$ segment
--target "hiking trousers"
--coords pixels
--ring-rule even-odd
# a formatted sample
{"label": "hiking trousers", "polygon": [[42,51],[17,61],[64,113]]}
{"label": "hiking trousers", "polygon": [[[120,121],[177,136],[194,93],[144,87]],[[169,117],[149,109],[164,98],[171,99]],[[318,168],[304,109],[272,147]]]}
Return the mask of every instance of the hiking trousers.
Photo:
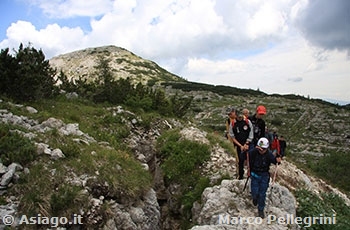
{"label": "hiking trousers", "polygon": [[244,165],[246,152],[242,152],[240,148],[238,147],[236,147],[239,161],[238,163],[239,171],[238,169],[239,175],[239,180],[243,179],[244,173]]}
{"label": "hiking trousers", "polygon": [[268,172],[251,172],[251,192],[252,198],[253,200],[257,200],[258,205],[258,209],[259,211],[263,211],[265,207],[266,194],[267,188],[268,190],[270,176]]}

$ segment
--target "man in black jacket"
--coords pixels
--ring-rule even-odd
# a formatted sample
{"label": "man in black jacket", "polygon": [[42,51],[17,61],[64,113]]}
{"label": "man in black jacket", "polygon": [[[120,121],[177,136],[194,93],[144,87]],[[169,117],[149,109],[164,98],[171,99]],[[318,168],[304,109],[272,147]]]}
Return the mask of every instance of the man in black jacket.
{"label": "man in black jacket", "polygon": [[249,162],[249,166],[250,172],[248,170],[248,175],[250,175],[251,181],[251,195],[253,200],[253,204],[258,206],[258,217],[265,218],[264,212],[266,196],[266,192],[268,188],[270,179],[269,170],[270,164],[276,164],[281,162],[280,156],[275,157],[269,149],[269,141],[264,137],[259,139],[255,148],[251,150],[246,154],[246,158]]}
{"label": "man in black jacket", "polygon": [[245,117],[241,111],[236,111],[236,118],[233,122],[232,120],[229,130],[229,135],[237,151],[238,159],[238,164],[239,168],[238,173],[238,179],[243,179],[244,171],[244,156],[245,154],[249,149],[250,144],[253,138],[253,127],[251,121]]}
{"label": "man in black jacket", "polygon": [[253,124],[254,136],[251,146],[251,148],[254,148],[260,138],[265,137],[265,133],[266,125],[264,120],[263,119],[263,118],[266,113],[266,109],[263,105],[259,105],[256,110],[256,113],[249,117],[249,119],[252,123]]}

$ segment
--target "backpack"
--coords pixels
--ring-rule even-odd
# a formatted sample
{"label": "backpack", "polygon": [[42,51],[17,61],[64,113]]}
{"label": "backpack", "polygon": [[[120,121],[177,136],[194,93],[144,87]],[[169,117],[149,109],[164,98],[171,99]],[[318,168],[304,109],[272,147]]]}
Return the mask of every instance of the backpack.
{"label": "backpack", "polygon": [[271,144],[271,149],[277,149],[278,147],[278,139],[276,138],[274,138]]}

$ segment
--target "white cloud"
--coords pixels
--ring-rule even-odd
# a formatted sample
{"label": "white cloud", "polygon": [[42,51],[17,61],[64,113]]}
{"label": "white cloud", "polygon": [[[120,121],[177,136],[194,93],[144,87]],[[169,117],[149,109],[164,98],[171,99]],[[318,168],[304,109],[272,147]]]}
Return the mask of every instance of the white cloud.
{"label": "white cloud", "polygon": [[113,5],[113,0],[49,0],[51,1],[43,0],[27,0],[31,5],[40,7],[45,15],[51,18],[69,18],[79,16],[85,16],[92,17],[102,15],[109,11]]}
{"label": "white cloud", "polygon": [[262,5],[252,16],[247,22],[247,32],[250,38],[254,40],[260,37],[272,35],[287,29],[287,26],[285,22],[287,17],[284,12],[277,8],[268,2]]}
{"label": "white cloud", "polygon": [[[223,61],[213,61],[205,59],[191,59],[186,69],[181,75],[188,76],[189,80],[213,84],[217,84],[228,85],[243,88],[259,89],[268,93],[294,94],[307,96],[310,95],[317,98],[346,98],[350,99],[350,94],[347,89],[350,84],[350,78],[347,76],[350,71],[350,65],[344,62],[346,59],[346,53],[337,51],[324,51],[308,46],[306,41],[299,37],[295,37],[292,41],[285,42],[257,55],[240,60],[230,59]],[[321,52],[329,58],[325,60],[318,58]],[[309,68],[315,65],[319,65],[323,68]]]}
{"label": "white cloud", "polygon": [[[156,0],[140,1],[134,0],[126,1],[122,0],[110,1],[55,0],[57,1],[31,0],[32,4],[39,6],[47,14],[51,17],[64,18],[78,16],[86,16],[91,17],[91,31],[84,35],[91,46],[109,44],[114,44],[131,50],[156,61],[169,58],[177,58],[181,60],[188,57],[215,56],[220,56],[228,50],[245,49],[251,46],[256,48],[267,43],[269,39],[278,38],[287,31],[286,21],[285,17],[289,11],[290,3],[287,1],[277,4],[273,1],[256,1],[252,2],[242,1],[233,2],[225,0],[220,1],[208,0],[182,0],[164,1]],[[103,14],[100,18],[95,18],[95,16]],[[55,35],[62,31],[58,29]]]}
{"label": "white cloud", "polygon": [[24,45],[31,43],[35,48],[42,49],[47,57],[51,57],[58,54],[71,51],[77,49],[85,47],[85,36],[83,32],[80,28],[75,28],[61,27],[56,24],[49,24],[46,28],[39,30],[36,29],[34,25],[29,22],[23,21],[17,21],[16,23],[12,23],[7,31],[7,35],[8,39],[5,40],[0,43],[0,47],[11,47],[17,49],[20,43]]}

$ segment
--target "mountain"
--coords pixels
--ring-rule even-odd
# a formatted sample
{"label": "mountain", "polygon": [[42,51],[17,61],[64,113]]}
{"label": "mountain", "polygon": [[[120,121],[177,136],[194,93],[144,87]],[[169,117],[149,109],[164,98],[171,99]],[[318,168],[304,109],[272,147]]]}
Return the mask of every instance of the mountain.
{"label": "mountain", "polygon": [[93,79],[96,71],[95,66],[98,66],[98,60],[102,57],[109,61],[109,65],[116,79],[121,78],[131,78],[133,82],[140,82],[144,84],[155,82],[173,81],[178,82],[184,82],[185,80],[175,75],[170,73],[155,63],[151,61],[143,59],[127,50],[116,46],[102,46],[104,47],[89,48],[57,56],[50,59],[50,65],[60,71],[62,70],[70,79],[77,79],[82,78]]}
{"label": "mountain", "polygon": [[[0,147],[3,161],[0,165],[1,184],[0,216],[14,215],[17,221],[14,228],[20,228],[18,223],[27,224],[25,217],[65,217],[77,224],[60,224],[60,227],[79,229],[288,229],[297,229],[308,226],[306,222],[285,224],[267,219],[260,223],[256,216],[256,209],[250,200],[249,187],[243,192],[244,182],[236,179],[236,157],[232,145],[224,136],[227,107],[246,108],[253,114],[258,104],[264,104],[268,112],[264,118],[270,131],[284,136],[287,142],[287,154],[279,167],[271,166],[271,176],[278,170],[275,184],[270,186],[267,195],[266,215],[270,217],[299,217],[306,221],[312,216],[321,217],[332,217],[336,215],[337,227],[345,229],[350,226],[348,219],[350,208],[348,176],[350,136],[350,110],[346,107],[337,105],[320,100],[310,99],[295,95],[271,95],[254,90],[189,82],[166,71],[153,62],[145,60],[124,49],[112,46],[106,46],[77,51],[52,58],[49,63],[72,79],[83,78],[92,79],[99,56],[108,59],[116,78],[123,77],[162,89],[168,97],[177,95],[181,98],[193,98],[191,105],[183,118],[170,117],[124,105],[97,104],[86,100],[73,92],[64,93],[56,98],[39,101],[28,105],[14,104],[6,100],[0,100]],[[49,225],[42,224],[34,225],[36,229],[46,229]],[[330,226],[314,224],[315,230]],[[78,223],[76,217],[82,217],[83,224]]]}

